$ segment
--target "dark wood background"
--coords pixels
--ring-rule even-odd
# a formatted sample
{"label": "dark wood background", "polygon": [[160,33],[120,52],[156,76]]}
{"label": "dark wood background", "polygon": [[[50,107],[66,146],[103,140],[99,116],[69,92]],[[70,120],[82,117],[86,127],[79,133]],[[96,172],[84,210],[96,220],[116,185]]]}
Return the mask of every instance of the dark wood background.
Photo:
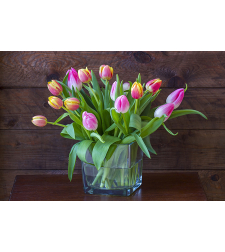
{"label": "dark wood background", "polygon": [[[152,159],[144,158],[144,169],[149,172],[182,171],[198,171],[203,186],[209,200],[225,200],[225,106],[225,52],[193,52],[187,51],[173,52],[114,52],[41,52],[0,52],[0,111],[1,115],[0,126],[1,133],[0,142],[0,200],[8,200],[14,180],[16,175],[33,174],[67,174],[67,165],[69,151],[74,142],[59,135],[61,128],[48,125],[42,128],[35,127],[31,122],[32,115],[45,115],[49,121],[53,121],[63,112],[52,109],[47,102],[47,98],[51,95],[47,88],[47,82],[53,79],[62,80],[67,70],[71,67],[78,69],[87,67],[93,70],[97,77],[100,64],[108,64],[114,68],[114,76],[110,83],[114,81],[117,72],[121,80],[134,82],[139,73],[141,73],[143,82],[156,78],[161,78],[163,82],[161,94],[154,105],[164,104],[167,95],[177,88],[184,87],[186,82],[189,88],[179,109],[195,109],[201,111],[208,117],[208,121],[197,115],[190,115],[177,118],[167,122],[167,127],[174,132],[179,132],[178,136],[171,136],[162,128],[152,135],[152,144],[158,155],[152,155]],[[80,160],[76,166],[76,173],[80,172]]]}

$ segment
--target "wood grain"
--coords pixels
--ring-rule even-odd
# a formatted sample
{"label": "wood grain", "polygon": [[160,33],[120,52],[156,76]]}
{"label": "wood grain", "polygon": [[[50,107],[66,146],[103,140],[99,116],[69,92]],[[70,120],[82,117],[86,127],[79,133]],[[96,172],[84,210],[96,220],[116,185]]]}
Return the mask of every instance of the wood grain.
{"label": "wood grain", "polygon": [[151,174],[144,174],[142,186],[129,197],[101,195],[91,195],[83,193],[83,184],[81,175],[77,175],[70,183],[66,175],[34,175],[18,176],[16,177],[12,192],[10,196],[10,200],[25,201],[67,201],[71,200],[76,201],[98,201],[102,200],[123,201],[181,201],[195,200],[198,201],[207,199],[199,181],[198,173],[155,173]]}
{"label": "wood grain", "polygon": [[[153,147],[159,155],[152,154],[151,160],[144,156],[144,169],[224,169],[225,158],[224,154],[225,144],[225,130],[179,130],[178,136],[172,136],[164,130],[159,130],[152,134],[151,141]],[[61,137],[57,131],[43,130],[36,129],[38,130],[27,130],[25,135],[23,130],[1,130],[2,135],[0,141],[0,158],[1,168],[6,169],[67,169],[68,156],[71,148],[75,141]],[[80,161],[78,160],[76,168],[80,168]]]}
{"label": "wood grain", "polygon": [[[225,200],[225,170],[196,170],[199,175],[201,183],[206,194],[208,200]],[[0,170],[0,201],[5,200],[9,200],[9,198],[13,185],[16,176],[19,175],[67,175],[67,170]],[[146,173],[168,173],[169,170],[156,170],[150,169],[152,170],[144,170],[144,177]],[[169,172],[172,173],[184,172],[182,170],[170,170]],[[74,176],[75,179],[77,173],[81,174],[81,170],[76,170]],[[190,172],[194,172],[191,170],[185,170],[185,173]]]}
{"label": "wood grain", "polygon": [[46,87],[46,82],[52,79],[57,79],[62,80],[67,70],[72,67],[78,69],[87,67],[93,70],[98,78],[98,74],[99,66],[103,64],[108,64],[114,68],[114,76],[112,81],[116,80],[115,73],[118,73],[121,79],[125,81],[134,81],[141,72],[143,82],[156,78],[162,78],[164,87],[183,87],[186,81],[190,87],[225,87],[225,52],[193,52],[189,51],[171,52],[159,52],[155,51],[151,52],[115,51],[111,52],[48,52],[39,52],[0,52],[0,87]]}
{"label": "wood grain", "polygon": [[[21,170],[0,170],[0,201],[10,200],[9,199],[9,198],[13,185],[14,182],[17,175],[49,175],[62,174],[67,175],[67,170],[25,170],[19,169]],[[77,172],[76,170],[75,173]]]}
{"label": "wood grain", "polygon": [[[31,122],[32,117],[36,115],[45,115],[50,122],[56,120],[60,115],[64,113],[64,110],[56,110],[50,107],[47,102],[50,95],[49,89],[37,88],[34,89],[26,88],[24,89],[6,89],[0,90],[0,108],[1,114],[0,129],[38,129]],[[208,117],[208,121],[198,115],[190,115],[184,116],[167,121],[166,124],[170,129],[225,129],[225,98],[224,100],[225,93],[225,89],[221,88],[212,89],[210,88],[191,88],[186,91],[184,99],[182,103],[178,109],[194,109],[200,111]],[[176,89],[163,88],[160,94],[154,102],[153,107],[164,104],[168,95]],[[39,130],[46,129],[55,129],[59,127],[49,125],[44,128],[39,128]],[[63,122],[66,124],[71,122],[70,118],[66,118]]]}

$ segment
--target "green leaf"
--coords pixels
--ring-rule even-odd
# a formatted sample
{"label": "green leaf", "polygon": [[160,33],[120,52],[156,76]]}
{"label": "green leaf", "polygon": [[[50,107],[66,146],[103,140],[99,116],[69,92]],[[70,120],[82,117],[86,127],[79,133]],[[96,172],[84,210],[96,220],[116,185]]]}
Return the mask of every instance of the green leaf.
{"label": "green leaf", "polygon": [[122,140],[121,143],[122,144],[129,144],[135,141],[135,140],[134,136],[128,136]]}
{"label": "green leaf", "polygon": [[54,123],[55,124],[62,120],[64,118],[68,116],[70,114],[67,113],[65,113],[61,115]]}
{"label": "green leaf", "polygon": [[[70,123],[72,124],[67,125],[63,133],[65,134],[66,133],[73,139],[79,140],[83,140],[85,139],[84,134],[83,134],[81,129],[80,126],[75,123]],[[63,137],[65,137],[64,135]]]}
{"label": "green leaf", "polygon": [[141,82],[141,74],[139,72],[138,78],[139,79],[137,79],[140,84]]}
{"label": "green leaf", "polygon": [[72,86],[72,97],[76,97],[74,86]]}
{"label": "green leaf", "polygon": [[64,87],[68,92],[72,93],[72,90],[65,84],[64,83],[57,80],[57,82],[61,84],[63,88]]}
{"label": "green leaf", "polygon": [[144,138],[149,135],[156,131],[162,124],[164,121],[166,117],[166,115],[163,115],[163,116],[159,118],[157,117],[153,118],[148,124],[141,129],[141,137]]}
{"label": "green leaf", "polygon": [[69,113],[69,116],[71,119],[72,120],[78,124],[78,125],[82,125],[82,123],[78,117],[72,113]]}
{"label": "green leaf", "polygon": [[62,137],[70,139],[75,139],[71,137],[67,132],[66,128],[63,128],[63,129],[60,134]]}
{"label": "green leaf", "polygon": [[104,104],[104,109],[108,108],[109,106],[110,97],[109,88],[109,83],[110,82],[106,81],[105,89]]}
{"label": "green leaf", "polygon": [[93,71],[91,70],[92,79],[92,83],[93,89],[97,92],[102,103],[103,105],[103,98],[101,92],[100,87],[97,80],[95,75]]}
{"label": "green leaf", "polygon": [[112,119],[117,126],[122,132],[125,136],[126,135],[126,131],[124,127],[120,124],[120,120],[119,115],[115,110],[113,107],[110,111],[110,114]]}
{"label": "green leaf", "polygon": [[171,119],[181,116],[189,114],[198,114],[202,116],[203,118],[207,119],[207,117],[202,113],[196,110],[185,109],[183,110],[177,110],[173,111],[171,115],[168,120]]}
{"label": "green leaf", "polygon": [[103,144],[105,141],[103,139],[98,133],[93,132],[89,135],[92,137],[95,137],[101,141]]}
{"label": "green leaf", "polygon": [[109,111],[107,110],[103,110],[102,114],[103,116],[103,121],[104,119],[106,129],[110,127],[111,123],[110,110]]}
{"label": "green leaf", "polygon": [[64,84],[68,86],[68,79],[69,71],[64,78],[63,81]]}
{"label": "green leaf", "polygon": [[93,105],[92,101],[89,96],[85,93],[83,89],[81,89],[80,93],[81,93],[84,99],[89,106],[93,109],[95,109],[94,105]]}
{"label": "green leaf", "polygon": [[120,84],[120,96],[123,95],[124,95],[123,86],[123,79]]}
{"label": "green leaf", "polygon": [[148,136],[143,139],[143,140],[148,150],[152,153],[156,155],[157,155],[156,151],[154,150],[150,142],[150,136]]}
{"label": "green leaf", "polygon": [[134,137],[139,146],[148,158],[150,158],[150,155],[148,150],[142,138],[143,137],[138,136],[136,133],[132,133],[132,134]]}
{"label": "green leaf", "polygon": [[162,124],[166,131],[170,134],[174,136],[175,136],[179,133],[178,132],[175,134],[170,131],[166,126],[164,123]]}
{"label": "green leaf", "polygon": [[89,147],[92,143],[94,141],[90,140],[85,140],[81,142],[80,141],[79,148],[77,150],[77,155],[80,160],[84,162],[88,163],[86,159],[86,153]]}
{"label": "green leaf", "polygon": [[118,74],[117,73],[116,78],[117,84],[115,94],[115,99],[117,99],[120,95],[120,83]]}
{"label": "green leaf", "polygon": [[116,128],[116,124],[114,122],[111,126],[106,129],[106,133],[107,132],[114,130]]}
{"label": "green leaf", "polygon": [[129,127],[132,127],[139,130],[141,133],[141,117],[139,115],[135,114],[131,114],[130,119]]}
{"label": "green leaf", "polygon": [[103,139],[105,142],[106,143],[102,143],[102,142],[98,140],[98,141],[95,145],[93,149],[92,156],[93,161],[98,171],[101,168],[103,160],[104,160],[108,151],[110,146],[116,142],[119,142],[120,140],[120,138],[115,137],[108,135],[103,135]]}
{"label": "green leaf", "polygon": [[73,123],[72,123],[70,124],[66,127],[67,134],[68,133],[74,140],[75,138],[75,131],[73,125]]}
{"label": "green leaf", "polygon": [[74,144],[72,148],[71,149],[69,156],[68,167],[68,177],[71,182],[73,175],[73,174],[75,167],[76,159],[77,155],[76,152],[77,154],[77,149],[80,143],[79,142],[75,144]]}
{"label": "green leaf", "polygon": [[116,144],[112,144],[109,148],[109,149],[105,158],[107,161],[111,158],[114,152],[117,148],[117,145]]}
{"label": "green leaf", "polygon": [[153,119],[153,118],[146,116],[141,116],[141,120],[144,121],[148,121],[148,122]]}

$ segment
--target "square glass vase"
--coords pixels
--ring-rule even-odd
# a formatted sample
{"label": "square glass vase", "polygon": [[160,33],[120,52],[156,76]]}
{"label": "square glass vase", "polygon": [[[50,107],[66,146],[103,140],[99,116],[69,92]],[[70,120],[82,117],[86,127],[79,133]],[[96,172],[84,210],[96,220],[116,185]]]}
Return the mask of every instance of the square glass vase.
{"label": "square glass vase", "polygon": [[86,157],[87,163],[82,161],[82,175],[84,190],[85,193],[90,194],[110,195],[125,196],[129,196],[142,185],[142,180],[143,156],[143,153],[136,142],[129,144],[115,144],[110,147],[99,171],[95,166],[92,157],[92,147],[89,148],[86,153]]}

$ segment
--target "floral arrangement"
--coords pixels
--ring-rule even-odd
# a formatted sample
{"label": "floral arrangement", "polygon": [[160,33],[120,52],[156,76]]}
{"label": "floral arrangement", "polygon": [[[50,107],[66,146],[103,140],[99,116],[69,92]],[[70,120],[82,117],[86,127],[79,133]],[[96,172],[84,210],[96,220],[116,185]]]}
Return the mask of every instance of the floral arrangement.
{"label": "floral arrangement", "polygon": [[[198,111],[189,109],[177,110],[184,97],[187,87],[178,89],[170,94],[167,98],[165,104],[157,107],[151,107],[154,101],[160,93],[161,80],[157,78],[142,84],[140,73],[134,84],[130,81],[124,83],[120,80],[118,75],[116,75],[116,81],[111,85],[109,82],[113,76],[113,68],[107,65],[102,65],[99,69],[99,74],[104,87],[100,87],[95,75],[93,71],[88,70],[88,68],[78,70],[78,74],[74,68],[68,70],[62,82],[57,80],[50,81],[47,86],[53,96],[50,96],[48,102],[51,107],[55,109],[62,109],[66,111],[54,122],[49,122],[46,117],[39,115],[33,117],[32,122],[35,126],[44,127],[47,123],[62,127],[61,136],[73,140],[78,140],[72,147],[69,155],[68,168],[68,177],[71,182],[77,157],[82,161],[87,163],[86,156],[87,150],[91,148],[91,153],[94,164],[98,171],[102,166],[107,155],[110,156],[115,149],[111,148],[115,144],[129,144],[133,142],[137,143],[145,155],[150,158],[150,152],[156,154],[150,142],[150,135],[158,129],[162,125],[166,131],[172,135],[178,135],[173,133],[166,127],[165,122],[173,118],[189,114],[198,114],[207,119],[205,115]],[[64,118],[68,116],[72,119],[72,123],[65,125],[58,123]],[[61,96],[61,99],[56,96]]]}

